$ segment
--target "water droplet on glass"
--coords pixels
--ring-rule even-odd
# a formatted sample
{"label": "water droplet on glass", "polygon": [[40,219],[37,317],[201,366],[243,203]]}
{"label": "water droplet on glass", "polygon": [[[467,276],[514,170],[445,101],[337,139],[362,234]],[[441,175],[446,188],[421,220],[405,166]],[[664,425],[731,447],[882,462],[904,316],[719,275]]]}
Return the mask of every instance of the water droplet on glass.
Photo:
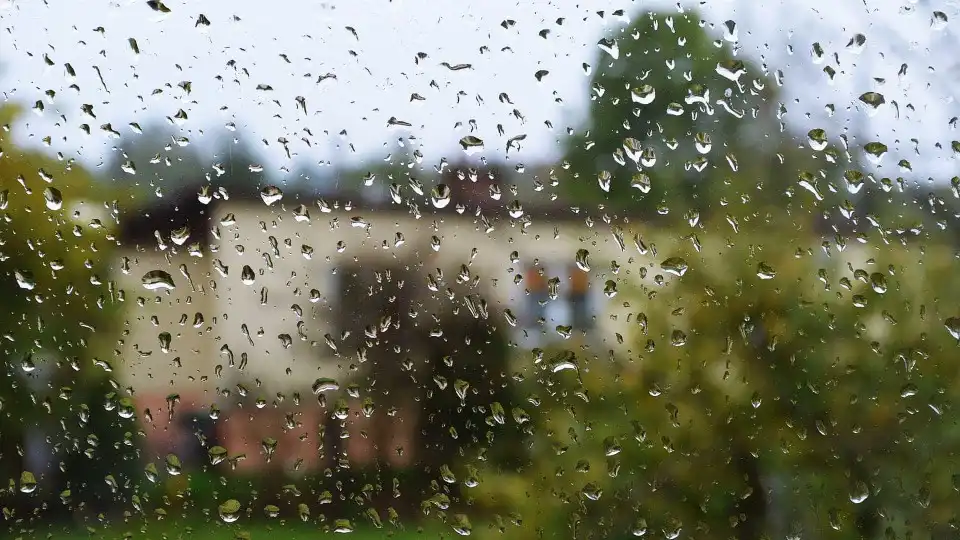
{"label": "water droplet on glass", "polygon": [[646,84],[634,89],[631,92],[632,101],[641,105],[647,105],[653,102],[656,97],[656,92],[654,87],[648,84]]}
{"label": "water droplet on glass", "polygon": [[61,192],[56,188],[47,186],[44,190],[43,194],[45,201],[46,207],[51,210],[58,210],[62,207],[63,201]]}
{"label": "water droplet on glass", "polygon": [[761,279],[766,280],[773,279],[776,275],[776,271],[770,266],[766,263],[760,262],[757,268],[757,276]]}
{"label": "water droplet on glass", "polygon": [[456,533],[462,536],[469,536],[472,532],[472,526],[467,516],[463,514],[455,514],[451,521],[451,526]]}
{"label": "water droplet on glass", "polygon": [[588,250],[584,249],[579,249],[575,256],[575,262],[577,267],[581,270],[585,272],[590,272],[589,255]]}
{"label": "water droplet on glass", "polygon": [[253,269],[248,265],[244,265],[241,272],[241,280],[243,284],[248,285],[252,285],[255,281],[256,278]]}
{"label": "water droplet on glass", "polygon": [[171,475],[175,476],[181,474],[182,470],[182,465],[181,461],[177,455],[172,453],[168,453],[165,459],[166,472]]}
{"label": "water droplet on glass", "polygon": [[952,337],[960,343],[960,317],[948,317],[944,322],[945,327]]}
{"label": "water droplet on glass", "polygon": [[726,20],[723,25],[723,36],[725,40],[729,42],[734,43],[738,41],[738,31],[737,26],[735,21],[731,20]]}
{"label": "water droplet on glass", "polygon": [[260,194],[262,199],[267,206],[271,205],[281,200],[283,196],[283,193],[281,189],[272,185],[270,185],[263,188]]}
{"label": "water droplet on glass", "polygon": [[942,11],[934,11],[932,15],[930,24],[931,28],[937,31],[943,30],[947,26],[948,22],[948,16]]}
{"label": "water droplet on glass", "polygon": [[164,289],[171,290],[175,288],[175,285],[172,277],[168,272],[161,270],[151,270],[143,275],[141,281],[144,288],[148,290],[155,290]]}
{"label": "water droplet on glass", "polygon": [[232,523],[237,521],[240,517],[241,505],[239,501],[235,499],[230,499],[218,505],[218,512],[222,520],[227,523]]}
{"label": "water droplet on glass", "polygon": [[888,147],[883,143],[874,141],[868,143],[864,146],[864,150],[867,156],[867,159],[872,163],[876,165],[880,164],[884,155],[888,152]]}
{"label": "water droplet on glass", "polygon": [[652,186],[651,179],[648,174],[642,173],[635,173],[632,178],[631,183],[631,187],[635,188],[646,194],[650,192]]}
{"label": "water droplet on glass", "polygon": [[220,446],[212,446],[208,451],[208,457],[211,465],[217,465],[223,462],[227,459],[227,451],[224,447]]}
{"label": "water droplet on glass", "polygon": [[619,58],[619,48],[617,43],[614,39],[604,38],[599,40],[597,44],[600,49],[608,54],[611,58],[615,60]]}
{"label": "water droplet on glass", "polygon": [[598,173],[598,183],[601,189],[605,192],[609,192],[611,184],[612,179],[612,175],[608,170],[603,170]]}
{"label": "water droplet on glass", "polygon": [[880,295],[886,292],[888,287],[887,282],[885,277],[882,273],[876,272],[871,274],[869,279],[871,288]]}
{"label": "water droplet on glass", "polygon": [[467,155],[472,155],[478,152],[482,152],[484,149],[484,141],[478,137],[472,135],[468,135],[460,139],[459,143]]}
{"label": "water droplet on glass", "polygon": [[35,476],[32,472],[28,471],[22,471],[20,478],[20,488],[19,488],[22,493],[29,494],[35,492],[37,488],[37,482]]}
{"label": "water droplet on glass", "polygon": [[874,91],[870,91],[862,94],[859,98],[860,101],[868,106],[868,112],[872,114],[882,105],[885,103],[885,98],[883,94]]}
{"label": "water droplet on glass", "polygon": [[157,483],[159,476],[159,471],[154,463],[148,463],[144,468],[144,473],[146,478],[152,483]]}
{"label": "water droplet on glass", "polygon": [[451,189],[445,184],[442,183],[435,186],[431,192],[431,201],[435,208],[441,209],[446,207],[451,202]]}
{"label": "water droplet on glass", "polygon": [[857,481],[854,485],[849,496],[849,499],[852,503],[857,504],[863,503],[870,495],[869,489],[865,483],[861,481]]}
{"label": "water droplet on glass", "polygon": [[334,532],[343,534],[352,533],[355,528],[351,521],[347,519],[338,519],[334,522],[334,526],[333,528]]}
{"label": "water droplet on glass", "polygon": [[863,188],[865,181],[865,176],[860,171],[850,170],[844,173],[844,178],[848,192],[852,194],[856,194]]}
{"label": "water droplet on glass", "polygon": [[679,277],[684,275],[688,269],[688,264],[683,258],[677,257],[671,257],[661,262],[661,270]]}
{"label": "water droplet on glass", "polygon": [[25,270],[15,270],[14,273],[18,286],[22,289],[29,290],[35,289],[36,283],[32,272]]}
{"label": "water droplet on glass", "polygon": [[818,128],[814,128],[807,133],[808,145],[815,151],[823,151],[828,146],[828,139],[825,130]]}
{"label": "water droplet on glass", "polygon": [[[329,378],[319,378],[313,383],[312,388],[314,394],[320,394],[326,392],[339,390],[340,386],[336,380]],[[332,349],[336,350],[335,343]]]}

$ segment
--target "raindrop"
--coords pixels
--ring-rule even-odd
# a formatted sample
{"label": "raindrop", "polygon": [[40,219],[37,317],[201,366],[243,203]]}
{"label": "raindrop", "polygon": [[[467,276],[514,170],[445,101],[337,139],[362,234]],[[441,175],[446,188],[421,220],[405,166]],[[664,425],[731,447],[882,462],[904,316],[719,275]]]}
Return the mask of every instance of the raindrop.
{"label": "raindrop", "polygon": [[597,44],[600,49],[608,54],[611,58],[615,60],[619,58],[619,48],[617,43],[614,39],[605,38],[600,40]]}
{"label": "raindrop", "polygon": [[766,280],[773,279],[776,275],[776,271],[770,266],[766,263],[760,262],[757,268],[757,276],[761,279]]}
{"label": "raindrop", "polygon": [[283,196],[283,193],[280,188],[272,185],[264,187],[261,191],[261,197],[265,204],[271,205],[281,200]]}
{"label": "raindrop", "polygon": [[948,317],[944,322],[945,327],[952,337],[960,343],[960,317]]}
{"label": "raindrop", "polygon": [[459,143],[467,155],[471,155],[484,150],[484,141],[478,137],[472,135],[468,135],[460,139]]}
{"label": "raindrop", "polygon": [[472,526],[467,516],[463,514],[454,514],[451,524],[454,531],[461,536],[469,536],[472,532]]}
{"label": "raindrop", "polygon": [[603,294],[609,298],[612,298],[617,295],[617,287],[616,283],[612,280],[607,280],[604,285]]}
{"label": "raindrop", "polygon": [[350,520],[346,519],[338,519],[334,522],[334,526],[333,528],[334,532],[343,534],[352,533],[355,527]]}
{"label": "raindrop", "polygon": [[175,476],[181,474],[182,470],[182,465],[181,461],[178,456],[172,453],[168,453],[165,460],[166,471],[171,475]]}
{"label": "raindrop", "polygon": [[661,262],[661,270],[679,277],[684,275],[688,269],[688,264],[683,258],[677,257],[671,257]]}
{"label": "raindrop", "polygon": [[[312,391],[316,394],[320,394],[326,392],[339,390],[340,386],[336,380],[329,378],[319,378],[312,384]],[[336,349],[335,343],[331,348]]]}
{"label": "raindrop", "polygon": [[865,47],[866,43],[866,36],[860,33],[856,33],[847,43],[846,47],[851,53],[856,54],[860,54]]}
{"label": "raindrop", "polygon": [[227,451],[224,447],[220,446],[212,446],[208,451],[208,457],[211,465],[217,465],[223,462],[227,459]]}
{"label": "raindrop", "polygon": [[863,173],[853,170],[849,170],[844,173],[844,178],[846,182],[847,189],[849,193],[854,194],[858,193],[862,188],[865,182]]}
{"label": "raindrop", "polygon": [[601,189],[605,192],[609,192],[612,179],[612,174],[606,170],[602,170],[598,175],[598,183]]}
{"label": "raindrop", "polygon": [[862,94],[858,99],[869,107],[868,111],[872,113],[876,111],[879,107],[885,103],[885,98],[883,94],[874,91],[870,91]]}
{"label": "raindrop", "polygon": [[813,151],[823,151],[828,146],[828,139],[825,130],[818,128],[816,128],[811,130],[807,133],[808,143]]}
{"label": "raindrop", "polygon": [[243,284],[248,285],[252,285],[255,281],[255,273],[249,265],[244,265],[241,272],[241,280]]}
{"label": "raindrop", "polygon": [[159,476],[159,471],[154,463],[148,463],[144,468],[144,473],[146,478],[152,483],[157,483]]}
{"label": "raindrop", "polygon": [[656,97],[656,91],[654,87],[648,84],[642,86],[631,91],[631,97],[632,101],[641,105],[647,105],[653,102]]}
{"label": "raindrop", "polygon": [[37,488],[37,482],[35,476],[32,472],[28,471],[22,471],[20,478],[20,488],[19,488],[22,493],[29,494],[35,492]]}
{"label": "raindrop", "polygon": [[141,281],[144,288],[148,290],[155,290],[164,289],[171,290],[175,288],[175,284],[171,275],[165,271],[161,270],[151,270],[143,275]]}
{"label": "raindrop", "polygon": [[576,254],[575,259],[576,266],[581,270],[585,272],[590,272],[589,258],[589,254],[588,250],[584,249],[579,249]]}
{"label": "raindrop", "polygon": [[738,41],[738,31],[737,26],[735,21],[731,20],[727,20],[723,25],[724,35],[724,39],[729,42],[734,43]]}
{"label": "raindrop", "polygon": [[431,201],[435,208],[441,209],[446,207],[451,202],[451,189],[444,183],[439,184],[431,190]]}
{"label": "raindrop", "polygon": [[943,29],[947,27],[948,21],[948,16],[944,12],[940,11],[934,11],[932,15],[930,24],[933,29],[938,31]]}
{"label": "raindrop", "polygon": [[25,270],[15,270],[14,273],[18,286],[22,289],[29,290],[35,289],[36,283],[32,272]]}
{"label": "raindrop", "polygon": [[237,521],[240,515],[241,505],[239,501],[235,499],[229,499],[219,505],[218,510],[220,516],[223,521],[227,523],[232,523]]}
{"label": "raindrop", "polygon": [[61,192],[56,188],[47,186],[44,190],[43,194],[45,201],[46,207],[51,210],[58,210],[62,207],[63,201]]}
{"label": "raindrop", "polygon": [[631,181],[631,187],[635,188],[646,194],[650,192],[652,186],[650,176],[644,173],[640,172],[634,174]]}
{"label": "raindrop", "polygon": [[874,141],[868,143],[864,146],[864,150],[870,162],[876,165],[880,164],[884,155],[888,152],[888,147],[883,143]]}
{"label": "raindrop", "polygon": [[873,290],[879,294],[882,294],[886,292],[888,287],[885,276],[882,273],[876,272],[870,275],[870,285]]}
{"label": "raindrop", "polygon": [[849,496],[849,499],[852,503],[857,504],[863,503],[869,497],[870,493],[868,488],[865,483],[861,481],[857,481],[854,486]]}

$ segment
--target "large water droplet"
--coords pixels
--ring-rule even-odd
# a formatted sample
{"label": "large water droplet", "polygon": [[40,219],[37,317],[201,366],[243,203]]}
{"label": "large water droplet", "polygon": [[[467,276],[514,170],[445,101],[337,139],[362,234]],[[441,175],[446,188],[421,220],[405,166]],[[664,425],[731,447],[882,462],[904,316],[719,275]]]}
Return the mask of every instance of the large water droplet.
{"label": "large water droplet", "polygon": [[31,271],[25,270],[15,270],[14,274],[18,285],[21,289],[30,290],[34,289],[36,285],[36,282],[33,275]]}
{"label": "large water droplet", "polygon": [[581,270],[585,272],[590,272],[589,255],[589,251],[585,249],[579,249],[575,256],[575,262],[577,267]]}
{"label": "large water droplet", "polygon": [[472,135],[468,135],[460,139],[460,144],[467,155],[471,155],[484,150],[484,141],[478,137]]}
{"label": "large water droplet", "polygon": [[671,257],[661,262],[661,270],[679,277],[684,275],[689,268],[687,263],[683,258],[677,257]]}
{"label": "large water droplet", "polygon": [[608,54],[611,58],[615,60],[619,58],[619,48],[617,43],[614,39],[604,38],[599,40],[597,44],[600,49]]}
{"label": "large water droplet", "polygon": [[776,272],[771,266],[764,262],[759,262],[757,269],[757,275],[760,279],[767,280],[772,279],[776,276]]}
{"label": "large water droplet", "polygon": [[20,478],[20,491],[27,494],[32,493],[37,490],[37,482],[35,476],[32,472],[28,471],[22,471]]}
{"label": "large water droplet", "polygon": [[222,520],[227,523],[233,523],[239,519],[241,509],[241,505],[239,501],[235,499],[229,499],[219,505],[218,512]]}
{"label": "large water droplet", "polygon": [[944,325],[950,335],[960,343],[960,317],[951,317],[944,320]]}
{"label": "large water droplet", "polygon": [[632,101],[641,105],[647,105],[653,102],[656,97],[656,91],[654,87],[648,84],[642,86],[631,91],[631,95]]}
{"label": "large water droplet", "polygon": [[51,210],[58,210],[62,207],[63,201],[61,192],[56,188],[47,186],[44,190],[43,194],[45,201],[46,207]]}
{"label": "large water droplet", "polygon": [[141,281],[145,289],[150,290],[166,289],[171,290],[175,288],[175,284],[172,277],[168,272],[161,270],[151,270],[144,274]]}
{"label": "large water droplet", "polygon": [[265,204],[271,205],[281,200],[283,196],[283,193],[281,189],[272,185],[264,187],[261,191],[261,197]]}
{"label": "large water droplet", "polygon": [[445,184],[442,183],[435,186],[431,192],[431,201],[434,207],[438,208],[438,209],[446,207],[451,201],[451,194],[452,190]]}

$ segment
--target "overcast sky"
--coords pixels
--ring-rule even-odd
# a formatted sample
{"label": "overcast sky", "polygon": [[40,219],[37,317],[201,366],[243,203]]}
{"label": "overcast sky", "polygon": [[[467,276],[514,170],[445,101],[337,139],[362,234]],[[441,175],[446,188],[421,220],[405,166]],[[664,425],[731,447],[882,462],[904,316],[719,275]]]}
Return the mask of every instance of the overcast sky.
{"label": "overcast sky", "polygon": [[[470,119],[477,121],[475,135],[487,142],[483,157],[532,164],[556,157],[566,126],[581,126],[589,96],[583,63],[597,64],[601,36],[624,40],[627,21],[611,14],[621,8],[630,16],[653,9],[677,12],[675,3],[589,0],[454,2],[434,0],[272,0],[165,0],[169,14],[151,9],[146,1],[0,0],[0,62],[4,69],[0,87],[7,99],[31,105],[51,88],[58,95],[41,116],[29,114],[17,129],[23,144],[39,145],[42,137],[52,136],[54,148],[96,166],[121,142],[98,128],[109,122],[125,139],[137,136],[128,125],[134,121],[145,128],[183,110],[188,116],[176,129],[202,150],[223,137],[235,136],[226,126],[230,122],[262,152],[263,167],[274,171],[327,160],[340,165],[357,156],[381,160],[398,151],[397,139],[412,134],[427,163],[460,157],[459,139],[470,132]],[[960,138],[947,122],[959,113],[955,97],[960,86],[960,71],[951,70],[957,48],[953,32],[960,19],[958,2],[886,1],[834,0],[816,9],[803,0],[721,0],[682,3],[700,10],[719,39],[724,21],[736,21],[739,53],[784,73],[786,122],[800,133],[822,126],[832,137],[858,126],[890,147],[883,174],[897,176],[896,161],[906,157],[921,174],[948,178],[957,173],[958,160],[950,158],[950,141]],[[857,104],[857,97],[868,89],[883,93],[888,104],[870,118]],[[507,138],[525,133],[521,151],[504,152]],[[829,57],[820,65],[812,61],[812,43],[819,42]],[[868,38],[861,53],[846,46],[858,31]],[[822,70],[828,64],[839,72],[831,85]],[[387,128],[390,117],[410,123],[410,127]],[[287,138],[294,160],[288,160],[278,138]],[[946,14],[947,22],[933,25],[935,10]],[[82,104],[92,104],[96,120],[82,113]],[[74,82],[66,78],[66,62],[77,72]],[[828,119],[824,106],[833,102],[837,115]],[[470,69],[452,70],[440,65],[470,64]],[[177,86],[184,80],[192,83],[189,95]],[[550,72],[539,83],[534,74],[542,69]],[[82,122],[94,129],[89,137],[80,130]],[[517,22],[510,29],[500,26],[506,18]],[[905,78],[897,75],[903,63],[909,65]],[[296,97],[305,97],[306,111],[298,107]],[[497,100],[505,91],[514,105]],[[525,116],[522,121],[510,113],[515,107]],[[133,52],[129,39],[135,38],[140,54]],[[915,155],[913,138],[917,138],[920,156]],[[211,24],[197,24],[202,14]],[[425,99],[410,101],[415,92]]]}

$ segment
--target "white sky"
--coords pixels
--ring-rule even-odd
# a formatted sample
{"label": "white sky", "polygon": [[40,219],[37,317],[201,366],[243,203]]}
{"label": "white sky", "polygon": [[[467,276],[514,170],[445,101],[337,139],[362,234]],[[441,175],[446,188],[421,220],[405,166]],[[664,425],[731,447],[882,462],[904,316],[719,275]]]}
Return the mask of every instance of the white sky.
{"label": "white sky", "polygon": [[[119,142],[97,128],[108,122],[126,138],[138,136],[126,126],[133,121],[144,127],[184,109],[190,118],[178,129],[200,148],[231,134],[224,126],[231,121],[262,153],[263,164],[269,171],[329,159],[335,166],[352,159],[344,148],[352,143],[360,155],[379,160],[398,150],[397,138],[413,134],[428,163],[458,158],[460,138],[469,133],[469,119],[477,120],[477,135],[488,143],[482,155],[493,161],[504,161],[506,138],[526,133],[522,149],[509,155],[511,162],[535,163],[556,157],[566,126],[578,126],[584,117],[589,81],[580,64],[598,62],[597,40],[604,35],[624,40],[625,22],[609,15],[613,11],[678,10],[674,3],[589,0],[454,2],[438,0],[275,0],[168,0],[169,15],[152,11],[144,0],[0,0],[0,63],[5,71],[0,87],[6,98],[32,106],[50,88],[58,95],[42,116],[29,114],[17,129],[22,143],[39,145],[41,137],[52,136],[54,148],[96,166]],[[719,25],[729,18],[737,22],[741,54],[785,72],[785,122],[801,133],[812,127],[823,127],[834,137],[866,115],[855,104],[858,95],[870,89],[884,93],[888,105],[861,125],[890,148],[882,173],[895,176],[899,158],[910,159],[918,173],[944,178],[957,174],[957,160],[950,157],[950,141],[960,138],[947,121],[960,113],[954,97],[960,89],[960,70],[949,71],[955,55],[960,12],[957,1],[888,0],[871,2],[870,12],[862,0],[833,0],[818,11],[802,0],[721,0],[683,5],[700,9],[720,37]],[[858,56],[844,47],[857,31],[867,36],[866,48]],[[811,43],[819,42],[831,58],[819,66],[811,62]],[[67,61],[76,69],[79,93],[70,89],[63,67]],[[946,28],[930,27],[934,9],[948,14]],[[297,157],[290,163],[276,139],[286,137]],[[390,116],[412,123],[409,129],[386,128]],[[839,72],[831,87],[821,69],[829,63]],[[450,71],[439,64],[473,64],[470,70]],[[92,103],[97,119],[86,117],[79,106]],[[213,23],[207,28],[194,26],[201,12]],[[837,116],[827,120],[823,106],[834,102]],[[191,80],[193,92],[187,97],[176,84]],[[301,141],[305,128],[313,131],[312,148]],[[297,108],[295,96],[306,97],[307,115]],[[141,54],[134,55],[127,38],[136,38]],[[902,63],[908,63],[908,74],[902,80],[896,75]],[[546,69],[551,73],[538,84],[533,73]],[[338,78],[317,84],[317,77],[328,72]],[[497,100],[501,91],[511,96],[513,106]],[[94,131],[89,137],[78,128],[88,122]],[[517,21],[509,30],[499,26],[505,18]],[[430,55],[418,65],[413,59],[419,51]],[[510,113],[514,107],[526,117],[523,123]],[[93,66],[98,66],[109,92],[105,91]],[[422,94],[426,101],[409,102],[412,93]],[[274,87],[270,92],[255,90],[260,83]],[[913,138],[918,138],[920,157],[914,154]],[[547,27],[551,32],[546,40],[537,34]],[[497,135],[497,124],[503,124],[506,136]],[[881,86],[867,75],[887,79]],[[897,120],[892,100],[901,105]],[[47,67],[44,52],[56,65]]]}

